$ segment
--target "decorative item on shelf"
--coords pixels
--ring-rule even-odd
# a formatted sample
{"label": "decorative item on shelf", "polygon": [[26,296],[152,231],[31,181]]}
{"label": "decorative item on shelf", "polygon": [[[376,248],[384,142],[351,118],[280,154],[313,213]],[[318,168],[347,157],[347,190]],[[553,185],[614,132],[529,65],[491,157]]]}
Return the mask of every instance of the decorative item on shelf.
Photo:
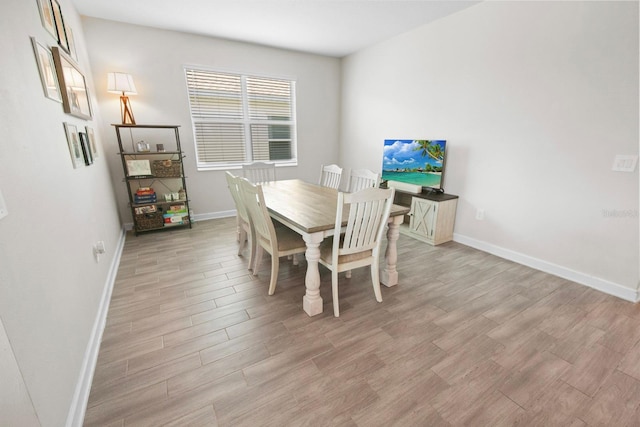
{"label": "decorative item on shelf", "polygon": [[187,200],[186,199],[186,191],[181,187],[178,192],[179,197],[178,200],[183,201]]}
{"label": "decorative item on shelf", "polygon": [[154,176],[159,177],[181,177],[181,162],[175,160],[167,159],[165,160],[154,160],[152,164],[152,171]]}
{"label": "decorative item on shelf", "polygon": [[150,152],[150,145],[142,140],[138,142],[137,143],[136,148],[138,152]]}
{"label": "decorative item on shelf", "polygon": [[131,75],[126,73],[112,72],[107,75],[108,79],[107,90],[110,93],[116,93],[121,94],[120,99],[121,112],[122,120],[122,124],[129,124],[136,125],[129,99],[127,95],[136,95],[137,91]]}
{"label": "decorative item on shelf", "polygon": [[146,159],[139,160],[135,159],[129,159],[125,161],[127,168],[127,172],[129,177],[138,176],[150,176],[152,173],[150,165],[150,161]]}
{"label": "decorative item on shelf", "polygon": [[156,148],[157,152],[165,152],[164,144],[156,144]]}

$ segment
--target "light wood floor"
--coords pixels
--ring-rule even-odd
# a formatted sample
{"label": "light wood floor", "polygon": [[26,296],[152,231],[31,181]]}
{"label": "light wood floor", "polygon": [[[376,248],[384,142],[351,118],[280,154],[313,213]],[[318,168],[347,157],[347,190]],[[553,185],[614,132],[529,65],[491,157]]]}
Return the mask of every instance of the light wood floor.
{"label": "light wood floor", "polygon": [[98,360],[85,419],[86,426],[216,426],[436,426],[459,425],[496,426],[640,426],[640,307],[591,289],[451,242],[436,248],[402,235],[399,241],[399,286],[383,289],[383,304],[375,301],[367,268],[354,270],[351,280],[340,275],[341,317],[332,317],[330,273],[321,267],[324,314],[310,318],[301,309],[306,261],[297,266],[283,258],[275,296],[268,296],[269,262],[267,255],[257,279],[248,273],[245,258],[236,256],[234,218],[197,222],[193,228],[127,237]]}

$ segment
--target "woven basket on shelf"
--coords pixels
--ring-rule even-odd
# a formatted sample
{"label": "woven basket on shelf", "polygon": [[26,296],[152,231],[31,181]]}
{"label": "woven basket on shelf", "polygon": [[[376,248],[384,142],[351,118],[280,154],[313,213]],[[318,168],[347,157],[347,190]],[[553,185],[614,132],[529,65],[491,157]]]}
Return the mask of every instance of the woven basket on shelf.
{"label": "woven basket on shelf", "polygon": [[141,231],[159,228],[162,228],[164,224],[163,216],[163,212],[156,212],[152,213],[148,213],[135,215],[136,230]]}
{"label": "woven basket on shelf", "polygon": [[152,164],[152,174],[157,177],[181,177],[181,162],[178,160],[169,160],[154,160]]}

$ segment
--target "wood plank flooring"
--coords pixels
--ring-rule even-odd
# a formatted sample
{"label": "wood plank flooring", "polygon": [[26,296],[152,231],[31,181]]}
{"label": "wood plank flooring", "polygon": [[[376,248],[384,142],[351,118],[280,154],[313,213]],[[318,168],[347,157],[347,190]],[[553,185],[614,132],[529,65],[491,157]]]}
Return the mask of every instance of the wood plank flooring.
{"label": "wood plank flooring", "polygon": [[585,287],[452,242],[434,247],[402,235],[398,243],[400,285],[382,289],[384,302],[376,303],[367,268],[354,270],[351,280],[340,275],[341,318],[333,318],[330,273],[321,267],[323,314],[310,318],[301,310],[306,262],[302,259],[298,266],[282,258],[276,294],[267,296],[270,262],[267,255],[256,278],[247,271],[247,259],[236,255],[235,218],[196,222],[192,228],[127,237],[107,319],[85,419],[85,426],[513,426],[640,426],[640,307]]}

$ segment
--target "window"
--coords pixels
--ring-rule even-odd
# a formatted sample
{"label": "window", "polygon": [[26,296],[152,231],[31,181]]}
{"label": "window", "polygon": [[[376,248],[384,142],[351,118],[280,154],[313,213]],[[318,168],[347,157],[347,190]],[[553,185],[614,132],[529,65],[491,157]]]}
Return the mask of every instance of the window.
{"label": "window", "polygon": [[192,68],[186,68],[186,77],[196,148],[198,170],[223,168],[253,161],[270,161],[278,163],[294,163],[296,159],[295,82],[289,80],[239,75]]}

